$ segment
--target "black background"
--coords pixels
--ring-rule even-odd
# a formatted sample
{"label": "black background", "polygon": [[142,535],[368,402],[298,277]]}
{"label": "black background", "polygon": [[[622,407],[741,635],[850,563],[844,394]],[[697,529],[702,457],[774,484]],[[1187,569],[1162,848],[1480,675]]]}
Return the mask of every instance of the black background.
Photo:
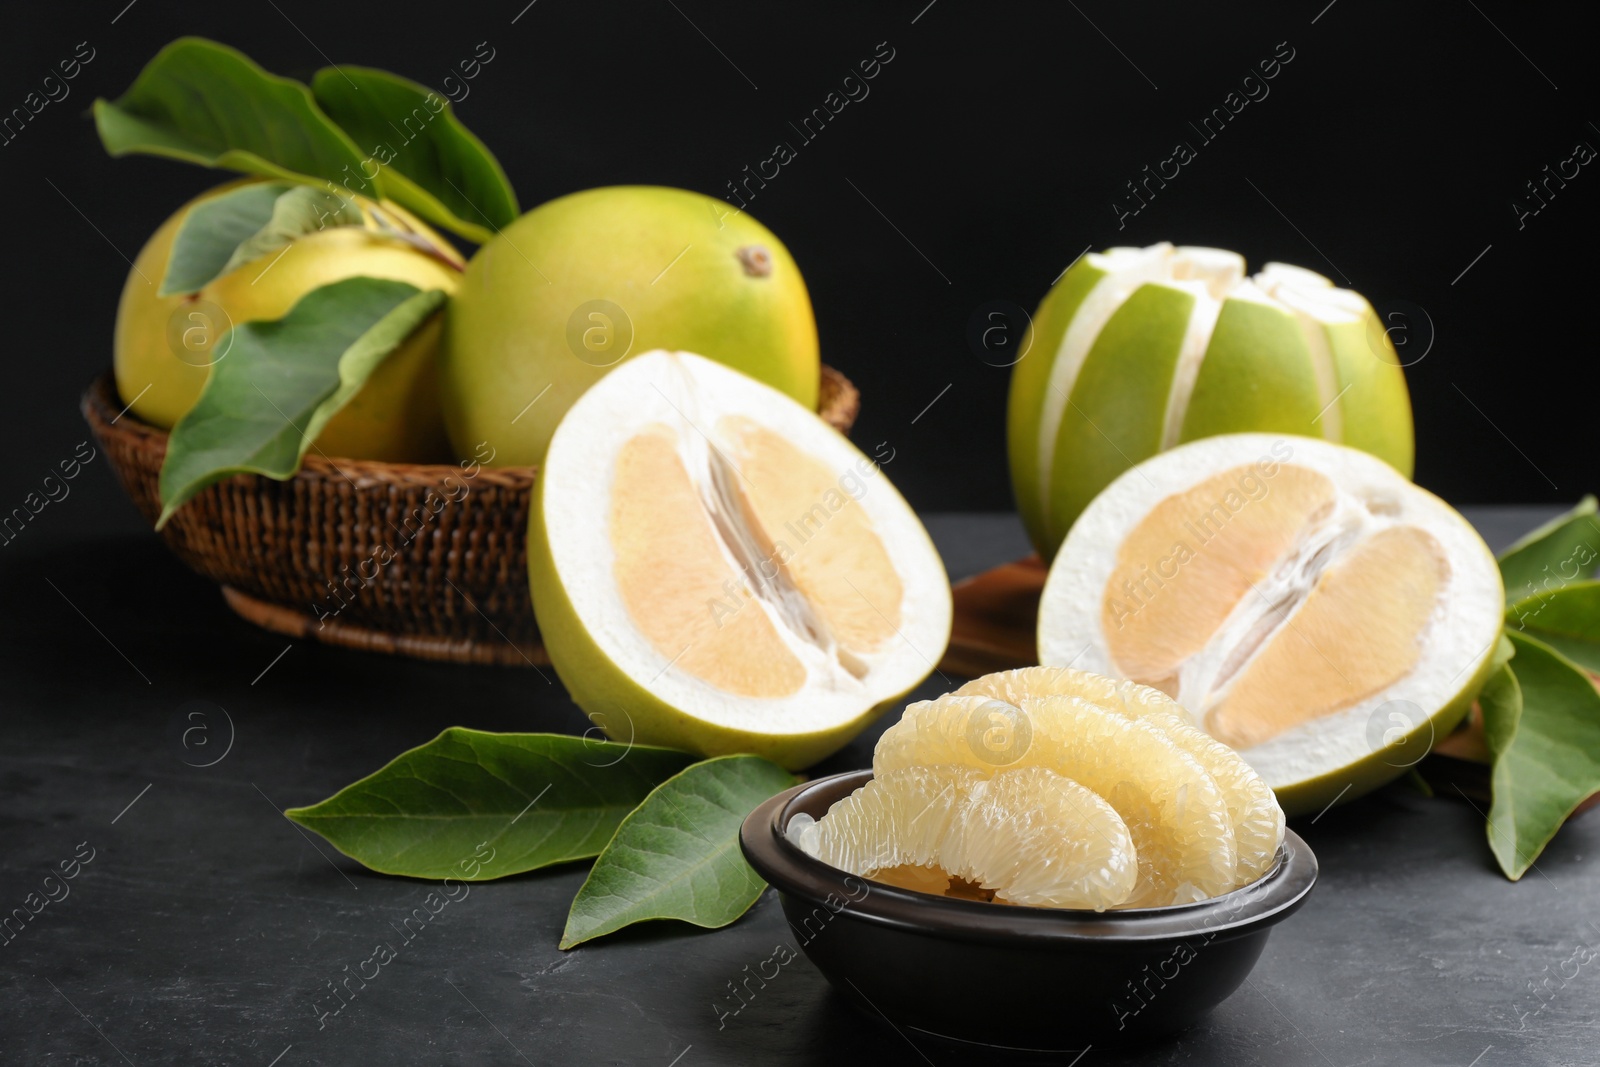
{"label": "black background", "polygon": [[[116,298],[130,257],[165,215],[220,176],[167,160],[105,158],[86,113],[94,96],[118,96],[163,42],[189,32],[237,45],[274,72],[306,76],[329,60],[385,67],[434,86],[485,42],[495,51],[457,111],[500,156],[526,208],[581,187],[634,182],[678,185],[718,196],[746,164],[753,166],[883,41],[895,59],[749,206],[790,246],[810,283],[826,358],[855,378],[866,398],[857,441],[895,446],[894,479],[920,509],[1009,507],[1003,448],[1005,370],[985,365],[965,340],[972,312],[993,299],[1033,307],[1057,274],[1086,247],[1170,240],[1237,248],[1253,266],[1278,258],[1346,279],[1384,310],[1403,309],[1419,443],[1418,481],[1456,502],[1571,500],[1593,486],[1587,428],[1594,324],[1590,250],[1600,179],[1586,169],[1520,229],[1512,204],[1525,182],[1570,156],[1578,140],[1600,147],[1592,100],[1592,42],[1570,5],[1459,2],[1397,5],[1358,0],[1285,4],[1009,3],[746,4],[707,0],[372,5],[284,0],[235,4],[109,3],[8,6],[0,39],[0,112],[9,112],[84,40],[95,50],[64,102],[49,104],[0,154],[7,235],[2,502],[19,499],[85,435],[75,407],[81,388],[108,363]],[[1202,146],[1189,128],[1283,42],[1295,58],[1214,142]],[[1182,138],[1200,155],[1120,232],[1111,204],[1129,180],[1167,156]]]}

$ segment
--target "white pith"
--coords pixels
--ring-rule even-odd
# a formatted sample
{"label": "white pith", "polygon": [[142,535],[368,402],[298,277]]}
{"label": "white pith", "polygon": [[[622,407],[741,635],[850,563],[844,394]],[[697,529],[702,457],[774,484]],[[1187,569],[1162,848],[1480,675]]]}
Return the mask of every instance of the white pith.
{"label": "white pith", "polygon": [[[565,591],[586,632],[613,665],[665,703],[701,721],[747,732],[792,735],[834,726],[917,684],[941,657],[949,632],[952,605],[942,562],[918,519],[881,470],[842,436],[784,394],[721,365],[691,354],[659,351],[641,355],[614,368],[574,404],[556,431],[539,477],[549,551]],[[635,626],[614,580],[615,555],[610,528],[615,463],[624,444],[655,422],[674,427],[678,454],[696,487],[725,559],[750,593],[736,600],[737,610],[762,612],[807,673],[807,683],[790,696],[768,699],[732,695],[676,667]],[[852,472],[865,488],[856,499],[884,545],[903,585],[899,632],[869,655],[855,655],[841,649],[785,569],[751,565],[771,557],[752,529],[731,447],[719,439],[718,420],[727,415],[744,416],[778,434],[843,479]],[[784,538],[783,531],[767,531],[772,540]]]}
{"label": "white pith", "polygon": [[[1335,504],[1308,527],[1295,547],[1256,588],[1259,595],[1247,594],[1206,646],[1180,668],[1178,700],[1204,728],[1207,714],[1266,642],[1259,640],[1291,618],[1328,564],[1378,531],[1398,525],[1419,526],[1437,540],[1450,569],[1411,672],[1381,691],[1329,715],[1300,724],[1241,753],[1274,789],[1313,778],[1373,755],[1368,718],[1387,701],[1409,701],[1430,716],[1467,684],[1492,650],[1502,627],[1503,595],[1498,569],[1482,539],[1458,513],[1378,460],[1359,451],[1313,439],[1263,434],[1234,434],[1195,441],[1155,457],[1119,477],[1082,512],[1049,572],[1041,604],[1038,634],[1041,662],[1120,676],[1102,627],[1101,603],[1124,539],[1161,501],[1223,471],[1265,460],[1308,468],[1326,475],[1339,490]],[[1306,655],[1338,655],[1338,649],[1306,651]]]}
{"label": "white pith", "polygon": [[1323,411],[1317,425],[1326,440],[1341,441],[1343,428],[1336,369],[1325,326],[1359,320],[1369,307],[1359,293],[1334,287],[1330,280],[1307,269],[1271,262],[1253,277],[1246,277],[1244,258],[1228,250],[1162,243],[1141,249],[1121,247],[1086,254],[1074,270],[1089,269],[1101,275],[1079,307],[1054,353],[1047,390],[1042,402],[1038,439],[1038,482],[1040,499],[1050,499],[1057,440],[1079,373],[1107,321],[1136,290],[1149,283],[1187,293],[1193,302],[1165,411],[1161,448],[1177,445],[1190,400],[1224,301],[1240,299],[1271,306],[1294,318],[1307,345]]}

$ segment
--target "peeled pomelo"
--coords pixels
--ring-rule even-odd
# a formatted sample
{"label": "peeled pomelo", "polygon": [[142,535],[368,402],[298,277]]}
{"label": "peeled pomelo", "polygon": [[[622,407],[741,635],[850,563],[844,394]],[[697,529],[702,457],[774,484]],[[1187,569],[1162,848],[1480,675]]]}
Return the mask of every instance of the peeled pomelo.
{"label": "peeled pomelo", "polygon": [[[158,296],[178,231],[191,207],[246,182],[231,182],[209,190],[180,208],[155,231],[137,256],[120,298],[114,334],[114,372],[119,394],[139,419],[169,429],[196,403],[208,379],[217,343],[227,330],[244,322],[282,319],[300,298],[315,289],[356,275],[405,282],[420,288],[456,292],[465,264],[450,244],[398,205],[380,201],[384,213],[417,238],[417,245],[359,226],[335,226],[302,236],[280,254],[246,263],[191,294]],[[442,462],[451,456],[438,399],[437,361],[441,320],[436,315],[386,357],[348,404],[331,418],[316,439],[317,449],[334,456],[397,462]]]}
{"label": "peeled pomelo", "polygon": [[1284,816],[1272,793],[1238,754],[1193,728],[1184,710],[1159,690],[1070,669],[1034,667],[977,678],[955,693],[910,705],[875,745],[872,781],[830,808],[820,820],[797,815],[785,831],[803,850],[836,867],[895,886],[945,896],[1078,908],[1150,908],[1197,902],[1245,886],[1269,871],[1284,837]]}
{"label": "peeled pomelo", "polygon": [[796,262],[767,227],[721,200],[682,189],[648,186],[615,186],[578,192],[547,202],[510,224],[473,256],[459,291],[446,309],[440,395],[451,440],[464,457],[486,442],[495,450],[495,465],[539,464],[559,421],[581,394],[621,361],[655,349],[688,350],[743,371],[815,410],[820,376],[818,336],[810,299]]}
{"label": "peeled pomelo", "polygon": [[1375,454],[1409,477],[1414,456],[1411,408],[1399,357],[1367,300],[1313,272],[1273,262],[1247,279],[1244,259],[1232,251],[1161,244],[1142,249],[1120,248],[1084,255],[1058,281],[1038,308],[1010,387],[1008,442],[1014,492],[1031,540],[1048,562],[1081,512],[1099,491],[1131,465],[1190,440],[1231,432],[1258,431],[1312,436],[1353,446]]}
{"label": "peeled pomelo", "polygon": [[1206,733],[1243,754],[1292,815],[1354,798],[1401,774],[1462,719],[1487,675],[1502,625],[1503,593],[1499,569],[1483,540],[1458,513],[1378,459],[1355,449],[1310,438],[1236,433],[1192,442],[1148,460],[1117,478],[1079,517],[1050,569],[1040,604],[1038,639],[1041,661],[1127,678],[1174,696]]}
{"label": "peeled pomelo", "polygon": [[951,594],[942,562],[914,513],[874,463],[799,403],[748,377],[694,354],[656,351],[621,364],[581,397],[558,426],[534,489],[528,538],[530,583],[537,622],[552,663],[576,702],[612,736],[713,755],[755,752],[796,770],[832,753],[929,674],[946,649],[951,623]]}

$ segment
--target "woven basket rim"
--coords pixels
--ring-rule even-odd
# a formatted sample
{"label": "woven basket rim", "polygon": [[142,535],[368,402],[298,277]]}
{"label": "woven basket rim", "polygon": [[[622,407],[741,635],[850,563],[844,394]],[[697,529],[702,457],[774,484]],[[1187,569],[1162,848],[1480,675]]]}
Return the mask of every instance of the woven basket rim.
{"label": "woven basket rim", "polygon": [[[327,456],[319,451],[308,452],[294,478],[331,479],[361,483],[416,484],[436,485],[476,465],[475,478],[511,488],[531,488],[537,477],[538,467],[518,465],[488,466],[473,460],[445,463],[406,463]],[[131,412],[131,405],[123,406],[112,368],[107,368],[85,389],[80,406],[83,415],[97,433],[113,433],[138,440],[141,446],[165,454],[169,432],[146,422]],[[825,363],[820,369],[823,383],[832,387],[831,404],[818,414],[832,425],[852,424],[859,408],[859,392],[849,378]]]}

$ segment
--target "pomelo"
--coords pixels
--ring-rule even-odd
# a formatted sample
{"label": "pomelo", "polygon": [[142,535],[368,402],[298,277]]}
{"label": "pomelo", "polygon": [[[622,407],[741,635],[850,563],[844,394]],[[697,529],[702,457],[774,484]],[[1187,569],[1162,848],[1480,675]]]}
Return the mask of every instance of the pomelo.
{"label": "pomelo", "polygon": [[877,466],[808,409],[768,386],[699,355],[660,351],[638,356],[619,366],[579,398],[555,432],[533,493],[527,549],[533,607],[551,661],[575,701],[612,736],[714,755],[742,752],[764,755],[795,770],[835,751],[932,671],[949,639],[952,599],[942,563],[916,516]]}
{"label": "pomelo", "polygon": [[[411,245],[356,226],[333,227],[299,238],[283,253],[246,263],[190,295],[158,296],[176,235],[192,206],[242,183],[236,181],[211,190],[182,207],[159,227],[139,253],[121,295],[114,334],[114,369],[118,390],[135,415],[153,425],[169,429],[195,404],[206,382],[223,333],[247,321],[281,319],[308,291],[358,275],[406,282],[418,287],[455,292],[466,264],[448,243],[402,208],[384,201],[381,207],[438,252],[432,256]],[[437,353],[441,324],[435,317],[389,355],[350,402],[328,422],[317,439],[317,448],[333,456],[400,462],[439,462],[451,457],[437,398]]]}
{"label": "pomelo", "polygon": [[1413,465],[1413,427],[1405,380],[1395,348],[1364,297],[1308,270],[1274,263],[1247,279],[1244,259],[1232,251],[1161,244],[1142,249],[1120,247],[1082,256],[1046,295],[1035,315],[1012,379],[1008,412],[1008,443],[1014,492],[1031,540],[1047,562],[1089,501],[1128,466],[1181,443],[1222,433],[1260,431],[1316,437],[1364,449],[1409,476]]}
{"label": "pomelo", "polygon": [[523,215],[474,255],[460,291],[447,309],[442,399],[451,438],[460,454],[471,455],[485,442],[495,450],[495,465],[538,464],[562,416],[582,393],[622,360],[656,348],[690,350],[740,370],[815,410],[820,373],[817,333],[809,297],[796,263],[781,242],[755,219],[714,198],[671,187],[623,186],[589,190],[555,199]]}
{"label": "pomelo", "polygon": [[1146,461],[1117,478],[1081,515],[1051,566],[1040,605],[1038,636],[1041,663],[1103,673],[1154,687],[1174,697],[1207,733],[1239,751],[1273,789],[1290,815],[1354,798],[1401,774],[1462,719],[1487,675],[1502,627],[1503,593],[1499,568],[1483,540],[1456,511],[1365,452],[1312,438],[1239,433],[1191,442]]}
{"label": "pomelo", "polygon": [[1040,666],[983,676],[952,694],[910,705],[874,747],[873,780],[809,825],[797,815],[785,830],[803,850],[837,867],[901,887],[950,896],[982,891],[997,900],[1064,907],[1139,908],[1194,903],[1249,884],[1271,869],[1284,837],[1284,816],[1270,790],[1237,753],[1195,729],[1184,709],[1155,689],[1076,670]]}

